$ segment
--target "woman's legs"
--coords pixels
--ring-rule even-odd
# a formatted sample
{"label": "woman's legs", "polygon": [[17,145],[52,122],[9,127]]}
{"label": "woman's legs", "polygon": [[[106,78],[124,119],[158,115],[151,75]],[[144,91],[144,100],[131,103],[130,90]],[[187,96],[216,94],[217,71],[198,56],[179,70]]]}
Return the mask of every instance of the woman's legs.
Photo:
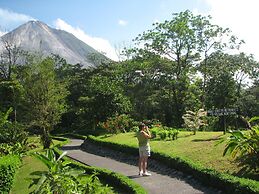
{"label": "woman's legs", "polygon": [[143,156],[142,165],[143,172],[144,174],[147,170],[147,161],[148,157],[146,155],[144,158]]}
{"label": "woman's legs", "polygon": [[143,168],[142,165],[143,161],[142,163],[143,159],[143,157],[141,156],[140,155],[138,164],[139,168],[139,173],[143,172]]}

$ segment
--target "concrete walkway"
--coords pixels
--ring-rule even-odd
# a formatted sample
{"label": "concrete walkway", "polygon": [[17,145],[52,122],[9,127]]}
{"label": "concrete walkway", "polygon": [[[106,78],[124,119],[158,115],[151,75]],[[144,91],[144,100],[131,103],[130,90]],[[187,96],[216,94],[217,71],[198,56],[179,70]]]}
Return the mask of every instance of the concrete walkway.
{"label": "concrete walkway", "polygon": [[79,146],[83,143],[83,140],[71,139],[71,142],[63,147],[62,149],[68,152],[67,155],[73,159],[88,165],[93,166],[105,168],[124,175],[127,176],[135,181],[139,184],[143,186],[150,194],[203,194],[201,193],[207,194],[222,193],[212,188],[205,187],[198,183],[194,180],[189,180],[191,176],[185,176],[185,178],[182,178],[177,171],[173,170],[167,175],[164,173],[160,173],[149,170],[153,176],[147,177],[142,177],[138,176],[138,168],[137,166],[118,161],[114,159],[102,156],[99,155],[98,151],[90,153],[86,150],[82,151]]}

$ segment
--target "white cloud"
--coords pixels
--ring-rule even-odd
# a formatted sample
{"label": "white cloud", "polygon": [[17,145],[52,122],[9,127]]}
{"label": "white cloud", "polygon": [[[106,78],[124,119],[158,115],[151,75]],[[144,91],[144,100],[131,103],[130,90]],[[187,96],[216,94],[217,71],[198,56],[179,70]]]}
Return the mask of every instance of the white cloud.
{"label": "white cloud", "polygon": [[104,52],[105,55],[109,58],[116,61],[118,60],[118,57],[116,53],[114,48],[113,48],[108,40],[98,37],[93,37],[87,34],[82,30],[78,27],[74,27],[70,25],[61,19],[58,18],[54,23],[55,27],[58,29],[60,29],[68,32],[72,34],[87,44],[95,49],[100,52]]}
{"label": "white cloud", "polygon": [[247,1],[241,0],[203,0],[210,6],[210,10],[208,14],[212,16],[214,23],[219,25],[223,27],[227,27],[231,29],[234,35],[243,40],[247,43],[241,47],[241,51],[243,51],[249,54],[254,54],[256,59],[259,60],[259,48],[258,39],[259,29],[257,26],[259,15],[258,9],[259,5],[259,0],[245,0]]}
{"label": "white cloud", "polygon": [[17,27],[22,24],[30,20],[36,20],[32,17],[24,14],[14,12],[9,10],[0,8],[0,26],[3,30],[8,31],[6,30],[11,30],[16,27]]}
{"label": "white cloud", "polygon": [[129,23],[127,21],[120,19],[118,22],[118,24],[122,26],[125,26]]}

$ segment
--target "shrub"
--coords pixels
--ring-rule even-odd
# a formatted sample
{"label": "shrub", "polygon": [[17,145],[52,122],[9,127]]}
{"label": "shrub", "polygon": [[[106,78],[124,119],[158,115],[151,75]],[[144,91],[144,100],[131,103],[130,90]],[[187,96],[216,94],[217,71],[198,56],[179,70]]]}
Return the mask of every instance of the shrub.
{"label": "shrub", "polygon": [[158,133],[158,132],[157,128],[153,128],[150,130],[152,138],[156,138]]}
{"label": "shrub", "polygon": [[73,193],[77,193],[83,189],[79,186],[81,186],[78,180],[77,179],[78,176],[83,174],[83,170],[77,170],[70,167],[69,168],[69,163],[63,163],[61,159],[65,154],[66,153],[63,154],[58,158],[57,159],[53,150],[48,149],[45,153],[35,153],[34,156],[44,163],[48,168],[48,171],[38,172],[35,173],[41,175],[38,177],[33,179],[33,184],[31,184],[31,186],[35,184],[36,184],[36,188],[35,193],[66,193],[64,192]]}
{"label": "shrub", "polygon": [[13,145],[5,143],[0,144],[0,156],[11,155],[17,155],[21,156],[27,151],[27,147],[18,142],[17,143]]}
{"label": "shrub", "polygon": [[23,126],[20,124],[16,122],[12,122],[8,120],[9,115],[12,111],[13,109],[11,108],[5,113],[0,112],[0,143],[3,143],[14,144],[18,142],[22,144],[25,144],[28,137],[28,133],[24,131]]}
{"label": "shrub", "polygon": [[123,115],[117,115],[113,117],[108,118],[107,121],[99,123],[99,125],[100,127],[105,129],[111,133],[115,133],[116,134],[120,132],[126,132],[130,131],[130,129],[135,125],[134,120],[127,115],[125,114],[121,114]]}
{"label": "shrub", "polygon": [[[40,160],[48,167],[48,171],[44,172],[40,171],[36,173],[41,176],[33,179],[33,184],[36,184],[36,190],[33,192],[38,194],[49,193],[79,193],[77,194],[84,193],[98,193],[103,194],[111,190],[107,186],[103,187],[98,179],[95,174],[88,176],[84,174],[85,170],[84,170],[78,166],[72,166],[70,162],[63,160],[63,158],[66,154],[66,152],[62,153],[57,159],[55,152],[49,148],[44,154],[37,153],[33,155]],[[85,177],[85,184],[82,184],[79,179],[80,178]]]}
{"label": "shrub", "polygon": [[140,131],[139,130],[139,127],[137,126],[133,126],[131,130],[131,131],[136,132]]}
{"label": "shrub", "polygon": [[162,130],[158,132],[158,134],[160,137],[160,139],[165,140],[168,134],[169,133],[165,130]]}
{"label": "shrub", "polygon": [[[244,170],[250,171],[252,170],[259,171],[259,125],[254,125],[250,130],[246,131],[228,131],[231,135],[228,139],[223,155],[226,155],[227,153],[231,153],[233,157],[235,157],[239,160],[241,161],[244,166]],[[253,118],[249,121],[259,120],[259,118]]]}
{"label": "shrub", "polygon": [[15,155],[9,155],[0,158],[0,193],[9,193],[13,183],[15,173],[19,166],[21,162],[19,157]]}
{"label": "shrub", "polygon": [[162,123],[157,119],[154,119],[150,120],[143,120],[143,124],[144,122],[145,124],[146,125],[150,128],[157,127],[161,127],[162,125]]}
{"label": "shrub", "polygon": [[200,129],[201,126],[203,126],[207,125],[205,121],[204,122],[204,117],[205,117],[207,113],[202,109],[200,109],[196,112],[190,111],[186,111],[186,112],[182,117],[184,120],[185,126],[190,129],[193,130],[193,134],[195,135],[197,130]]}
{"label": "shrub", "polygon": [[176,129],[170,129],[168,132],[168,137],[172,139],[172,140],[176,140],[178,137],[179,131]]}

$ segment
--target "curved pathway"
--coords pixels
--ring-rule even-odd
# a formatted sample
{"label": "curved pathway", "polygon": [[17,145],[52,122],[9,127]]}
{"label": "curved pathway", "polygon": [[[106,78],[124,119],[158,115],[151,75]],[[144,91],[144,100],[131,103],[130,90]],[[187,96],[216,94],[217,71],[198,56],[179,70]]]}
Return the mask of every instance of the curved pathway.
{"label": "curved pathway", "polygon": [[[182,173],[172,169],[167,168],[155,163],[155,161],[150,161],[149,165],[152,176],[148,177],[142,177],[138,176],[138,166],[137,168],[136,163],[137,158],[128,155],[124,153],[115,153],[111,150],[107,150],[105,154],[105,148],[101,147],[97,148],[93,145],[88,143],[83,147],[85,147],[84,152],[80,146],[85,141],[77,139],[71,139],[71,142],[63,147],[62,150],[67,151],[67,155],[71,158],[87,165],[105,168],[124,175],[132,179],[145,188],[149,194],[211,194],[222,193],[219,191],[202,185],[195,180],[190,176],[185,175]],[[116,159],[111,158],[111,152]],[[130,161],[126,163],[125,161]]]}

